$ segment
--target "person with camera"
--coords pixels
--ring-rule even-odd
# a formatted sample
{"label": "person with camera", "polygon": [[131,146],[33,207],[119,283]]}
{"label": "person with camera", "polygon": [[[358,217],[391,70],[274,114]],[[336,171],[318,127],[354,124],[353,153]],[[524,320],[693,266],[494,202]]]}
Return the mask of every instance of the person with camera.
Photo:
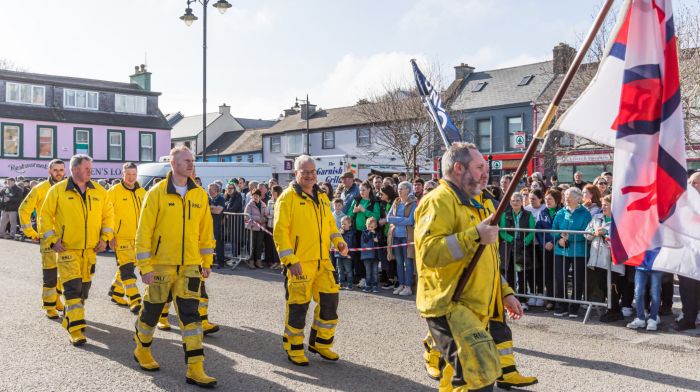
{"label": "person with camera", "polygon": [[[581,203],[584,194],[578,187],[570,187],[564,194],[565,207],[558,211],[552,224],[552,229],[566,232],[554,234],[555,244],[555,261],[554,265],[555,287],[555,297],[559,299],[572,299],[579,300],[583,299],[585,284],[586,251],[587,243],[583,235],[579,234],[570,234],[565,231],[584,231],[592,218],[590,212]],[[578,317],[579,304],[559,302],[553,315],[562,317],[567,315],[572,318]],[[573,265],[573,298],[566,289],[567,272]]]}

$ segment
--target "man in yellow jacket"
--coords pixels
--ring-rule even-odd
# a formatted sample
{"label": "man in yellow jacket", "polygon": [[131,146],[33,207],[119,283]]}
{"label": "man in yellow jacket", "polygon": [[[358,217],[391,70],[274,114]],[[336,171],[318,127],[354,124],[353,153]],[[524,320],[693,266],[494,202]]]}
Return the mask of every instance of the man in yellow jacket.
{"label": "man in yellow jacket", "polygon": [[62,292],[62,288],[58,283],[58,271],[56,259],[56,254],[45,242],[39,235],[32,225],[31,220],[32,213],[36,212],[37,227],[40,213],[50,187],[63,180],[65,175],[65,163],[59,159],[53,159],[48,166],[48,179],[37,184],[24,199],[19,208],[19,217],[21,228],[27,237],[40,242],[40,249],[42,261],[43,286],[42,293],[43,308],[46,312],[46,316],[50,319],[55,319],[59,317],[59,311],[63,311],[64,308],[60,298]]}
{"label": "man in yellow jacket", "polygon": [[[489,321],[495,310],[505,307],[512,318],[520,318],[523,313],[519,302],[512,294],[512,290],[503,290],[499,267],[498,255],[495,244],[498,234],[498,226],[489,226],[490,216],[485,217],[485,208],[474,199],[481,194],[488,180],[488,165],[474,144],[456,143],[448,148],[442,159],[442,169],[444,176],[440,186],[423,197],[415,213],[415,229],[418,281],[416,302],[418,310],[427,321],[429,330],[444,358],[445,363],[440,382],[440,391],[491,391],[496,381],[502,374],[498,350],[488,330]],[[451,301],[462,271],[471,259],[480,243],[487,246],[458,302]]]}
{"label": "man in yellow jacket", "polygon": [[330,361],[338,361],[339,355],[331,350],[333,345],[334,335],[338,320],[337,312],[339,287],[333,275],[334,268],[329,258],[331,243],[345,257],[349,249],[337,229],[328,197],[316,187],[317,174],[314,160],[308,154],[296,158],[294,165],[295,179],[276,201],[275,208],[273,237],[281,262],[285,267],[286,308],[285,327],[283,335],[283,347],[292,363],[299,366],[305,366],[310,363],[304,353],[304,333],[306,314],[312,298],[317,304],[314,311],[314,319],[309,338],[309,351],[318,354],[323,358]]}
{"label": "man in yellow jacket", "polygon": [[217,381],[206,374],[203,367],[204,355],[202,344],[202,323],[198,309],[200,301],[202,280],[210,275],[215,243],[213,235],[213,224],[206,191],[197,185],[190,177],[194,168],[194,156],[189,148],[182,146],[173,148],[170,153],[171,170],[166,178],[148,191],[144,200],[136,236],[136,263],[146,287],[141,311],[136,324],[134,357],[142,369],[150,371],[158,370],[159,366],[153,357],[150,349],[156,324],[169,297],[173,299],[178,316],[187,366],[186,382],[205,387],[213,387]]}
{"label": "man in yellow jacket", "polygon": [[[489,332],[493,338],[498,350],[500,363],[503,375],[497,380],[497,387],[508,389],[513,387],[520,388],[538,383],[537,377],[521,375],[515,365],[512,332],[507,324],[503,308],[494,309],[494,313],[489,321]],[[435,340],[429,332],[424,341],[425,351],[423,355],[426,369],[430,377],[436,380],[440,379],[441,371],[440,367],[441,359],[441,354]],[[489,190],[485,189],[482,194],[474,199],[485,208],[479,211],[480,215],[479,220],[484,219],[495,212],[494,202],[495,198]],[[503,285],[502,292],[507,295],[513,292],[506,282],[502,281]]]}
{"label": "man in yellow jacket", "polygon": [[57,254],[58,276],[64,290],[65,306],[62,324],[69,331],[71,343],[76,347],[87,342],[83,332],[86,326],[84,315],[84,307],[95,270],[96,254],[105,250],[107,244],[113,237],[113,210],[107,196],[107,192],[102,186],[91,180],[92,158],[86,155],[79,154],[72,157],[70,163],[71,176],[66,180],[60,182],[50,188],[41,210],[39,222],[39,231],[46,246],[53,249]]}
{"label": "man in yellow jacket", "polygon": [[111,187],[108,192],[108,197],[113,206],[115,214],[115,231],[114,238],[110,243],[110,248],[116,252],[117,270],[109,294],[113,302],[124,306],[128,305],[134,314],[138,314],[141,307],[141,296],[136,285],[135,264],[135,239],[141,207],[146,192],[137,181],[137,165],[132,162],[128,162],[123,165],[123,176],[120,183]]}

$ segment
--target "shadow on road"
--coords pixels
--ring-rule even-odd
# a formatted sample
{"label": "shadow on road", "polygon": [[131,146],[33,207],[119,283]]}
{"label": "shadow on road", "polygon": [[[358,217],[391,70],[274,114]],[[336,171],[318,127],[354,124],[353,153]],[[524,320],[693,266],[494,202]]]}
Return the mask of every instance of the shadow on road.
{"label": "shadow on road", "polygon": [[[669,387],[700,391],[700,381],[675,376],[644,369],[640,369],[617,363],[605,361],[589,360],[547,353],[528,349],[516,348],[515,351],[522,354],[555,361],[560,361],[563,365],[609,372],[613,374],[626,376],[653,382]],[[653,358],[648,359],[653,361]]]}

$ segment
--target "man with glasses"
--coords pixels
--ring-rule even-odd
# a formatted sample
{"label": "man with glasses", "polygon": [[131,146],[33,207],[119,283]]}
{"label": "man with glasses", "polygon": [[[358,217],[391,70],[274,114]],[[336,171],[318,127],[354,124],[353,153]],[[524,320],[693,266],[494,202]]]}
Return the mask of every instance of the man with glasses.
{"label": "man with glasses", "polygon": [[318,354],[323,358],[330,361],[338,361],[339,355],[331,350],[338,318],[337,313],[339,288],[335,281],[329,250],[331,242],[341,255],[347,256],[348,248],[337,228],[328,197],[316,186],[317,174],[314,159],[307,155],[302,155],[295,159],[295,179],[277,200],[275,207],[273,238],[281,261],[285,268],[286,308],[285,328],[283,335],[283,347],[287,353],[289,361],[298,366],[307,366],[309,361],[304,352],[304,332],[306,316],[311,299],[317,303],[309,340],[309,351]]}

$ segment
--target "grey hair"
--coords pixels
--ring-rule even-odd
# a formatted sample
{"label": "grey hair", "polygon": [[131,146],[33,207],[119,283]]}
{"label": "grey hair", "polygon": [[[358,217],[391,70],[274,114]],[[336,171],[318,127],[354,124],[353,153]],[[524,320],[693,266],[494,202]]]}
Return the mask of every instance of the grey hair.
{"label": "grey hair", "polygon": [[249,184],[248,182],[249,187],[252,187],[257,188],[259,186],[259,182],[257,181],[249,181]]}
{"label": "grey hair", "polygon": [[409,193],[413,191],[413,187],[411,183],[407,181],[403,181],[399,183],[397,189],[408,189]]}
{"label": "grey hair", "polygon": [[575,187],[569,187],[564,193],[564,198],[568,197],[568,195],[572,195],[575,196],[580,202],[583,198],[583,195],[581,190],[579,188]]}
{"label": "grey hair", "polygon": [[311,156],[307,155],[300,155],[295,159],[294,164],[294,171],[301,170],[301,166],[307,163],[307,162],[311,162],[315,164],[314,160]]}
{"label": "grey hair", "polygon": [[511,196],[511,200],[515,198],[515,199],[519,199],[519,201],[523,202],[523,195],[520,193],[513,193]]}
{"label": "grey hair", "polygon": [[221,190],[221,188],[220,184],[216,181],[215,181],[211,183],[207,186],[211,187],[213,186],[217,188],[217,190]]}
{"label": "grey hair", "polygon": [[77,167],[81,165],[83,161],[87,161],[92,162],[93,160],[91,157],[85,154],[77,154],[73,156],[72,156],[70,161],[70,165],[71,169],[75,167]]}
{"label": "grey hair", "polygon": [[473,149],[479,151],[476,145],[472,143],[460,142],[452,144],[443,155],[441,167],[444,175],[451,175],[455,164],[459,162],[467,165],[471,160],[471,155],[470,150]]}

